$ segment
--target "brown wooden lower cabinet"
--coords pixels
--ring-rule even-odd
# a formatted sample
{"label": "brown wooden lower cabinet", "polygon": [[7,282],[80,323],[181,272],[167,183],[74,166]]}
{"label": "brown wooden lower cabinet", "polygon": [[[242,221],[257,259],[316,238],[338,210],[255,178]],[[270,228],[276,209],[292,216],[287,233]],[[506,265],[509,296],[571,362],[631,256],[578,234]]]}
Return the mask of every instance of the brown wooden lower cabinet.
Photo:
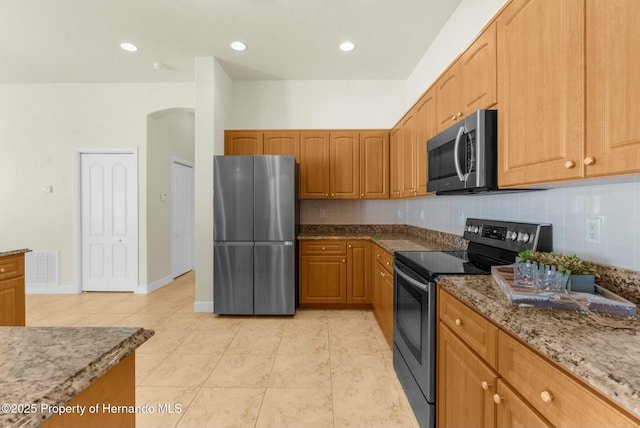
{"label": "brown wooden lower cabinet", "polygon": [[[438,402],[438,427],[472,426],[477,427],[547,427],[554,426],[640,427],[640,420],[624,414],[613,403],[550,360],[519,341],[443,289],[438,290],[438,367],[437,380]],[[497,341],[492,332],[497,329]]]}
{"label": "brown wooden lower cabinet", "polygon": [[19,253],[0,257],[0,326],[25,326],[25,289],[24,266],[24,253]]}
{"label": "brown wooden lower cabinet", "polygon": [[373,303],[374,315],[389,346],[391,346],[393,341],[393,304],[394,300],[393,285],[393,273],[392,262],[393,256],[377,245],[374,245],[372,256],[373,258],[373,294],[374,298]]}
{"label": "brown wooden lower cabinet", "polygon": [[[136,405],[135,396],[135,352],[132,353],[110,370],[92,383],[75,397],[65,404],[69,406],[85,406],[87,410],[81,417],[78,413],[68,413],[60,415],[55,415],[46,420],[40,427],[47,428],[58,428],[93,427],[97,428],[120,427],[124,428],[135,427],[135,412],[122,410],[122,405],[130,409]],[[88,410],[92,406],[98,406],[98,412],[92,412]]]}

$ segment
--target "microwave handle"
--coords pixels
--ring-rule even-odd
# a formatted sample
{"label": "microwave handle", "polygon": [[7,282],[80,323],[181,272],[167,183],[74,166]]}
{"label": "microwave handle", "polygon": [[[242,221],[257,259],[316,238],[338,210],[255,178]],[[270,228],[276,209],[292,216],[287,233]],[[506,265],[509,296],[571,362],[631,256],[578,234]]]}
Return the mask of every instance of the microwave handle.
{"label": "microwave handle", "polygon": [[454,164],[456,172],[461,182],[465,182],[466,178],[463,174],[459,163],[458,152],[461,138],[465,131],[464,126],[460,126],[455,140],[454,149]]}

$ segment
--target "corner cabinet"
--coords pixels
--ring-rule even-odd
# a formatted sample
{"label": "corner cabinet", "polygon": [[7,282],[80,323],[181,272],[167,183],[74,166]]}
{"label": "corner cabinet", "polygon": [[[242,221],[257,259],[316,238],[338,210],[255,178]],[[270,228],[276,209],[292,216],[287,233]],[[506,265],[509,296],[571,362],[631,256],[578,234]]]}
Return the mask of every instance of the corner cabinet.
{"label": "corner cabinet", "polygon": [[25,289],[24,266],[24,253],[0,256],[0,326],[25,326]]}
{"label": "corner cabinet", "polygon": [[584,49],[585,45],[584,0],[512,0],[497,18],[498,61],[499,149],[499,167],[498,180],[501,187],[579,178],[583,176],[584,134]]}
{"label": "corner cabinet", "polygon": [[541,427],[564,426],[638,427],[640,421],[622,413],[611,403],[558,365],[521,342],[449,293],[440,288],[438,292],[438,358],[437,363],[438,427],[472,426],[477,427]]}

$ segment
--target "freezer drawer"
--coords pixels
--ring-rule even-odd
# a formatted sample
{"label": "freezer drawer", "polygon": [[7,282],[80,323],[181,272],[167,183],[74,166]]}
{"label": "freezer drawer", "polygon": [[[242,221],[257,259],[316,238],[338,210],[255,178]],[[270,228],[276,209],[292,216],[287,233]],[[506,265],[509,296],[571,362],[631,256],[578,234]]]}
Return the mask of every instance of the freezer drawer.
{"label": "freezer drawer", "polygon": [[254,314],[259,315],[295,315],[295,246],[293,242],[281,243],[257,243],[254,248]]}
{"label": "freezer drawer", "polygon": [[253,243],[224,243],[214,245],[214,314],[254,314],[253,302],[254,248]]}

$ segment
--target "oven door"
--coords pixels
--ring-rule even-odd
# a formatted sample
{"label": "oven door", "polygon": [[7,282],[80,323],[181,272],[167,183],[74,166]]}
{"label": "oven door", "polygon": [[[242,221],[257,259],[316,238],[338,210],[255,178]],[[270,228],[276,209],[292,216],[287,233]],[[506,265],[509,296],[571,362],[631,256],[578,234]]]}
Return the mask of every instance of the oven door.
{"label": "oven door", "polygon": [[436,284],[420,276],[398,260],[394,260],[394,347],[408,369],[428,403],[435,404],[435,396],[436,324]]}

